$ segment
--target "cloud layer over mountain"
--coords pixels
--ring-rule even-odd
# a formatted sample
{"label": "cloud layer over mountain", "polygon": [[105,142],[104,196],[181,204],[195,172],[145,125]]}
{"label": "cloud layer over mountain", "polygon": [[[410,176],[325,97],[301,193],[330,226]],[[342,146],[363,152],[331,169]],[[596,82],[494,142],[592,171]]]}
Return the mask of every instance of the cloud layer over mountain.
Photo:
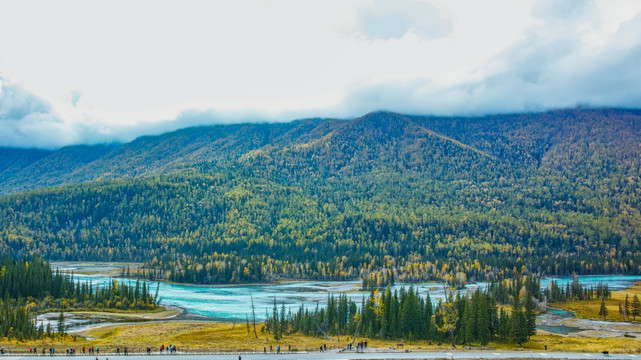
{"label": "cloud layer over mountain", "polygon": [[427,114],[458,115],[531,111],[578,106],[639,108],[641,103],[641,5],[639,1],[461,1],[425,0],[328,2],[262,1],[244,4],[200,2],[131,1],[99,3],[70,0],[59,2],[1,1],[0,5],[0,146],[55,148],[69,144],[121,141],[193,125],[254,121],[285,121],[303,117],[351,117],[377,110]]}

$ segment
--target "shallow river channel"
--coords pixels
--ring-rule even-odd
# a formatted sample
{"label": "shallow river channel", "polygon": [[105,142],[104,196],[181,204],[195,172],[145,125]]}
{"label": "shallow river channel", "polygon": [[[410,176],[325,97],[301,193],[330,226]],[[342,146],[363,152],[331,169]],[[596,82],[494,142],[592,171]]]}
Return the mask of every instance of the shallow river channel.
{"label": "shallow river channel", "polygon": [[[157,287],[162,306],[182,309],[182,313],[177,318],[229,321],[245,321],[246,316],[251,317],[251,307],[252,297],[255,307],[257,320],[264,320],[267,313],[271,313],[275,298],[279,307],[284,303],[287,308],[296,309],[303,303],[307,308],[325,304],[330,293],[336,295],[342,293],[358,302],[370,292],[360,290],[360,283],[356,281],[299,281],[270,284],[207,286],[151,282],[150,287],[153,294]],[[89,280],[94,285],[105,286],[113,280],[128,282],[134,280],[107,275],[119,264],[108,265],[59,263],[52,265],[61,271],[74,272],[74,278],[81,281]],[[78,331],[106,324],[118,322],[131,322],[132,319],[108,317],[100,315],[85,315],[67,314],[65,321],[68,331]],[[554,333],[568,334],[585,330],[580,328],[566,325],[564,319],[572,318],[572,314],[566,312],[551,310],[539,317],[539,328]],[[579,277],[579,281],[585,285],[595,285],[601,282],[607,283],[611,290],[625,289],[635,281],[641,281],[641,276],[613,275],[611,276],[587,276]],[[437,283],[412,284],[423,295],[429,292],[433,302],[437,302],[445,296],[445,285]],[[38,323],[52,322],[52,327],[57,320],[58,313],[49,313],[38,316]],[[467,285],[463,292],[485,286],[482,282]],[[572,281],[571,277],[554,278],[561,284]],[[403,286],[407,288],[410,284],[397,284],[392,288],[399,289]],[[542,287],[546,287],[551,279],[542,280]],[[89,276],[83,272],[92,272]]]}

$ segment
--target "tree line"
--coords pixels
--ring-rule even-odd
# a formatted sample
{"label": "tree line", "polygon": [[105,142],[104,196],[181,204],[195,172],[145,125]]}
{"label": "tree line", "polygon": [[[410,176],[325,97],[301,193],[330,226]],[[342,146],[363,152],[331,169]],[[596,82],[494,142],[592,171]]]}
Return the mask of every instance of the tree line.
{"label": "tree line", "polygon": [[[0,337],[37,338],[55,333],[52,329],[36,328],[32,320],[34,312],[59,311],[62,317],[63,311],[84,309],[151,310],[156,308],[159,304],[158,287],[153,292],[148,281],[120,282],[114,279],[105,286],[94,285],[91,280],[75,280],[74,275],[52,270],[50,263],[38,257],[22,260],[16,260],[4,255],[0,260],[0,294],[4,294],[0,300],[0,311],[2,315],[2,323],[0,327]],[[58,329],[59,333],[65,329]]]}
{"label": "tree line", "polygon": [[514,297],[508,310],[494,299],[492,292],[480,289],[464,294],[450,290],[445,297],[434,304],[428,292],[424,297],[412,286],[392,291],[389,286],[384,291],[375,290],[362,299],[360,306],[343,294],[336,296],[329,294],[327,305],[311,308],[301,305],[297,311],[287,311],[283,303],[279,308],[275,298],[272,314],[267,314],[264,330],[270,332],[277,341],[293,333],[326,337],[334,336],[339,340],[361,336],[373,339],[400,339],[408,341],[426,341],[440,343],[445,342],[453,345],[486,345],[492,341],[523,345],[536,331],[536,301],[530,293],[524,291],[520,296]]}
{"label": "tree line", "polygon": [[582,286],[579,282],[577,277],[575,276],[572,282],[568,283],[564,286],[560,286],[556,280],[552,280],[546,289],[543,291],[549,302],[561,302],[577,300],[588,300],[599,299],[606,300],[611,298],[611,292],[607,284],[601,282],[595,286],[588,287]]}

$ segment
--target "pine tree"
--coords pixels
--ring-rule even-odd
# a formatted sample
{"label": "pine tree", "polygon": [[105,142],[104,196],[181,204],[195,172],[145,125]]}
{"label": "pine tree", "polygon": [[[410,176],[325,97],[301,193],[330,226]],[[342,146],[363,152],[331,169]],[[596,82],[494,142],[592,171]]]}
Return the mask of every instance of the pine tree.
{"label": "pine tree", "polygon": [[464,344],[470,345],[474,338],[474,331],[476,327],[473,320],[473,314],[474,310],[472,306],[471,302],[467,302],[467,306],[465,307],[463,319],[462,324],[462,331],[463,339]]}
{"label": "pine tree", "polygon": [[488,299],[487,295],[483,295],[480,302],[478,312],[477,326],[478,340],[482,346],[486,346],[489,342],[492,335],[491,332],[491,324],[490,307],[488,303]]}
{"label": "pine tree", "polygon": [[381,322],[380,331],[380,338],[388,338],[389,328],[389,324],[390,316],[389,309],[391,298],[391,290],[389,284],[385,291],[385,292],[382,296],[381,303],[379,311],[380,315],[380,324]]}
{"label": "pine tree", "polygon": [[281,339],[281,335],[278,309],[275,297],[274,299],[273,306],[273,312],[271,322],[272,332],[275,340],[278,341]]}
{"label": "pine tree", "polygon": [[499,325],[498,332],[500,341],[506,342],[509,340],[511,332],[511,320],[509,316],[505,310],[501,307],[499,315]]}
{"label": "pine tree", "polygon": [[433,336],[434,327],[432,322],[434,313],[433,312],[433,307],[429,293],[427,293],[425,301],[425,309],[424,313],[425,321],[425,328],[424,335],[426,339],[431,339]]}
{"label": "pine tree", "polygon": [[625,301],[624,306],[624,315],[626,319],[628,319],[630,314],[630,308],[629,295],[626,293]]}
{"label": "pine tree", "polygon": [[280,317],[279,329],[280,331],[281,336],[289,333],[289,331],[287,327],[286,310],[284,302],[282,302]]}
{"label": "pine tree", "polygon": [[511,318],[510,337],[513,343],[518,343],[521,347],[528,339],[528,333],[526,321],[520,302],[517,296],[515,296],[512,308]]}
{"label": "pine tree", "polygon": [[608,312],[605,302],[605,297],[602,297],[599,313],[597,314],[605,320],[607,316]]}
{"label": "pine tree", "polygon": [[618,304],[619,314],[622,320],[626,319],[625,318],[625,316],[622,304],[620,303]]}
{"label": "pine tree", "polygon": [[60,310],[60,313],[58,317],[57,328],[58,335],[61,337],[64,335],[64,318],[65,320],[64,314],[62,310]]}
{"label": "pine tree", "polygon": [[524,313],[527,332],[528,337],[536,335],[536,317],[535,308],[532,295],[528,292],[525,296]]}
{"label": "pine tree", "polygon": [[633,320],[636,320],[636,316],[640,316],[641,314],[641,302],[639,299],[638,295],[635,294],[632,301],[631,308],[631,315],[633,316]]}

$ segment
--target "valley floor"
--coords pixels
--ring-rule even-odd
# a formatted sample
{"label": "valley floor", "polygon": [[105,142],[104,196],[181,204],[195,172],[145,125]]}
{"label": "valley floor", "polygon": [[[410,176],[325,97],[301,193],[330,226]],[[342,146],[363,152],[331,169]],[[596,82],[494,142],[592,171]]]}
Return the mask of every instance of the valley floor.
{"label": "valley floor", "polygon": [[[325,343],[329,351],[317,358],[330,358],[329,354],[337,352],[351,341],[350,337],[342,336],[340,342],[334,337],[332,342],[318,337],[304,336],[299,334],[289,335],[277,343],[270,334],[261,332],[262,324],[257,324],[255,337],[252,327],[248,328],[245,322],[228,323],[207,321],[195,321],[178,316],[172,320],[165,318],[179,315],[175,308],[164,311],[128,314],[134,318],[144,318],[151,321],[133,323],[129,322],[112,324],[77,332],[62,338],[22,342],[12,340],[0,339],[0,347],[14,354],[27,355],[30,347],[36,347],[41,355],[43,348],[55,347],[58,354],[65,354],[66,348],[76,348],[79,353],[82,348],[99,347],[101,356],[107,353],[115,353],[117,347],[122,351],[126,346],[130,354],[145,352],[147,347],[152,348],[152,354],[157,354],[161,345],[176,345],[180,353],[252,353],[275,352],[279,343],[283,351],[304,352],[315,352]],[[475,358],[504,358],[505,352],[518,351],[519,357],[535,357],[543,353],[556,357],[563,352],[592,353],[591,359],[606,349],[613,354],[641,354],[641,330],[641,323],[627,321],[623,322],[618,312],[618,304],[627,294],[631,297],[641,293],[641,283],[636,283],[625,290],[613,292],[612,300],[608,302],[609,314],[606,321],[596,320],[598,312],[595,301],[560,303],[553,306],[576,313],[576,317],[557,319],[559,325],[577,330],[567,335],[559,335],[542,330],[520,349],[518,345],[492,344],[485,349],[478,347],[467,348],[459,346],[453,350],[449,344],[438,345],[422,341],[405,342],[394,340],[365,339],[359,337],[357,341],[368,341],[368,350],[396,354],[400,350],[404,355],[406,350],[412,353],[430,351],[422,357],[450,357],[441,355],[450,353]],[[349,358],[360,358],[361,355],[350,353]],[[399,350],[399,343],[403,344]]]}
{"label": "valley floor", "polygon": [[[0,346],[13,353],[28,354],[30,347],[36,347],[41,354],[43,348],[55,347],[58,354],[64,353],[67,348],[76,348],[79,353],[83,347],[100,347],[100,354],[115,353],[117,346],[122,353],[125,345],[130,353],[143,353],[149,346],[156,355],[161,345],[175,344],[181,353],[205,353],[264,352],[275,351],[280,343],[282,351],[288,351],[290,345],[293,352],[316,352],[322,344],[326,344],[329,351],[337,351],[345,346],[351,339],[343,336],[340,342],[296,334],[287,336],[278,343],[268,334],[260,332],[260,324],[257,328],[257,338],[253,335],[253,328],[248,332],[245,322],[235,324],[195,321],[160,321],[147,323],[110,325],[85,331],[77,334],[76,338],[70,336],[52,341],[50,339],[26,342],[10,341],[1,341]],[[598,353],[605,350],[615,353],[641,354],[641,339],[622,337],[595,337],[537,334],[521,349],[518,345],[492,344],[482,353],[487,355],[496,352],[512,351],[537,353],[580,352]],[[441,353],[478,351],[483,349],[476,347],[469,348],[460,346],[453,350],[449,344],[436,345],[421,341],[415,341],[411,343],[404,342],[401,351],[408,350],[414,352],[428,351]],[[398,347],[399,341],[370,339],[357,339],[368,341],[368,348],[389,352]]]}
{"label": "valley floor", "polygon": [[[223,353],[191,354],[187,357],[180,356],[184,354],[172,355],[164,355],[130,354],[126,359],[137,360],[159,360],[168,356],[201,360],[219,360],[242,359],[246,360],[273,359],[293,360],[302,359],[310,360],[333,359],[410,359],[578,359],[632,359],[641,358],[639,354],[613,354],[605,355],[601,353],[545,352],[517,351],[507,352],[475,351],[427,352],[389,352],[373,351],[361,353],[329,351],[327,352],[298,352],[277,354],[273,353],[249,353],[245,352]],[[0,358],[15,360],[21,359],[28,360],[35,360],[43,356],[7,355]],[[72,356],[62,355],[55,358],[68,359],[93,359],[93,356]],[[104,354],[95,358],[103,360],[115,354]]]}

